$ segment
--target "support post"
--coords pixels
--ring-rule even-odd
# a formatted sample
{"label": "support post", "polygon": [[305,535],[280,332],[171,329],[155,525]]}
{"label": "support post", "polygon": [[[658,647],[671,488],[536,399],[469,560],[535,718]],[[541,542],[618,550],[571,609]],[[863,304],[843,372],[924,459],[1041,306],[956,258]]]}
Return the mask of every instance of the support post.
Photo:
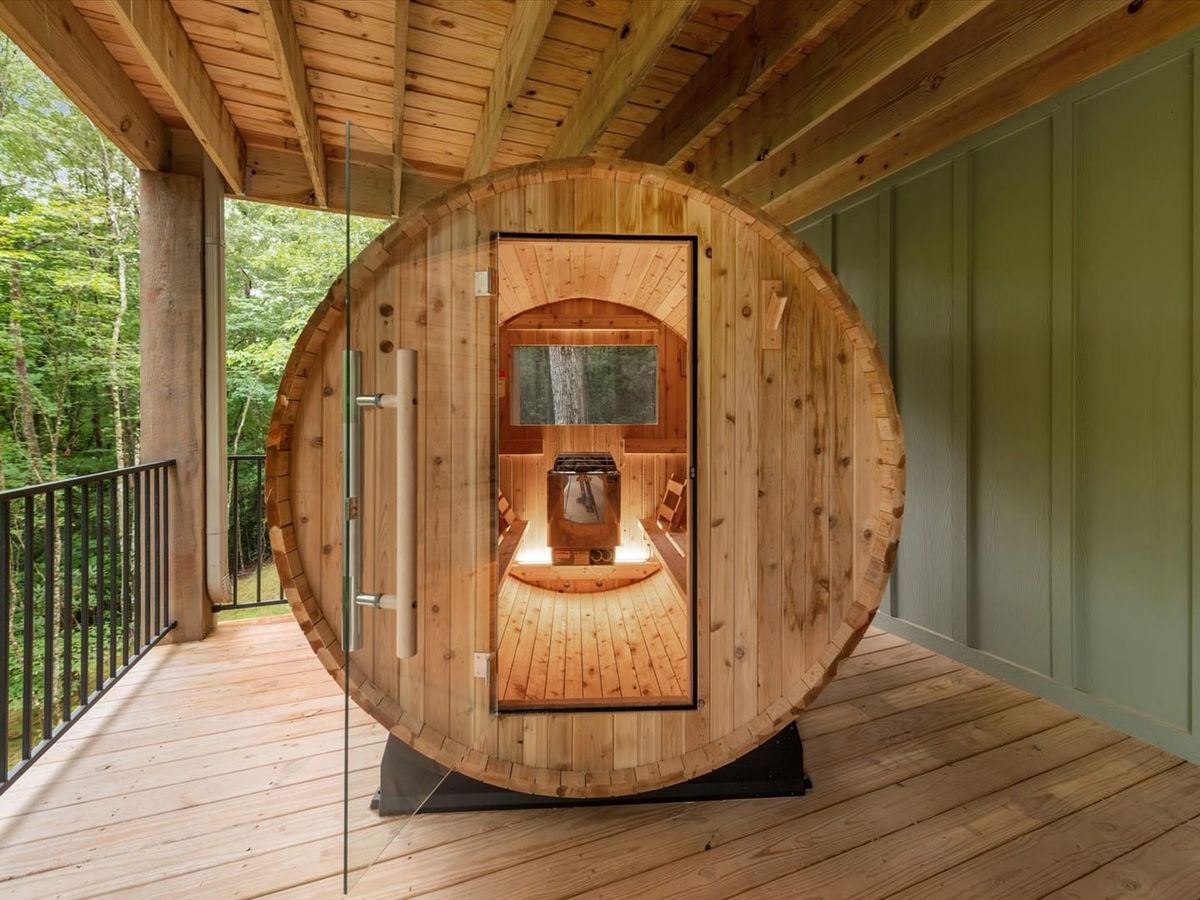
{"label": "support post", "polygon": [[182,641],[202,639],[212,626],[212,609],[205,587],[204,337],[203,268],[203,185],[200,177],[142,171],[140,193],[141,456],[147,461],[173,459],[177,462],[170,476],[168,610],[178,624],[169,640]]}
{"label": "support post", "polygon": [[228,528],[227,455],[226,305],[224,221],[224,180],[210,158],[203,156],[203,174],[204,358],[205,461],[206,587],[211,604],[231,604],[231,580],[237,573],[230,573],[228,555],[229,533]]}

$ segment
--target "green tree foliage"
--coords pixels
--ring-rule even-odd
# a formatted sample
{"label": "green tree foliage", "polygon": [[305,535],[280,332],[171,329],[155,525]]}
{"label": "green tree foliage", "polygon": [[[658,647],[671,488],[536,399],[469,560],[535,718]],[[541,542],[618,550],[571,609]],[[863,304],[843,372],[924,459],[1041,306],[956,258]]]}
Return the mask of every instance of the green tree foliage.
{"label": "green tree foliage", "polygon": [[[7,38],[0,36],[0,459],[0,489],[128,465],[138,460],[138,171]],[[261,452],[277,386],[296,335],[345,263],[345,216],[244,202],[226,201],[226,233],[229,424],[230,451]],[[352,256],[387,224],[375,219],[351,218]]]}
{"label": "green tree foliage", "polygon": [[137,171],[7,39],[0,38],[0,486],[11,486],[89,472],[133,461],[137,452]]}
{"label": "green tree foliage", "polygon": [[[7,38],[0,34],[0,491],[139,463],[138,171]],[[345,264],[345,216],[228,201],[226,233],[230,451],[261,453],[277,386],[292,345],[307,318]],[[66,499],[58,495],[56,527],[47,531],[46,503],[38,498],[30,522],[32,573],[12,564],[9,612],[9,737],[19,741],[26,621],[21,599],[30,581],[34,606],[28,624],[33,643],[31,682],[35,722],[40,721],[44,676],[49,668],[53,698],[60,693],[64,649],[71,638],[70,676],[78,683],[84,607],[81,584],[88,583],[87,633],[94,648],[102,626],[110,636],[127,621],[111,590],[102,590],[97,563],[97,490],[92,490],[88,571],[82,571],[81,494],[76,490],[72,502],[77,525],[69,546],[62,531]],[[110,485],[105,518],[108,586],[129,546],[117,544],[124,520],[111,514],[114,507],[134,502],[119,486]],[[236,499],[246,531],[242,546],[257,549],[254,486],[250,479]],[[19,502],[12,505],[11,558],[21,561],[25,543],[25,506]],[[384,228],[384,222],[354,219],[351,224],[352,255]],[[51,547],[55,604],[46,616],[45,546]],[[54,653],[43,659],[46,624],[54,631]],[[72,593],[66,595],[65,561],[74,560]],[[89,688],[98,687],[94,666],[88,674]],[[54,722],[62,712],[55,700]]]}
{"label": "green tree foliage", "polygon": [[[230,453],[261,453],[283,370],[296,340],[310,314],[345,267],[347,219],[342,215],[230,200],[226,202],[226,241],[228,445]],[[262,524],[253,467],[242,463],[236,498],[231,496],[229,560],[234,573],[252,571],[257,559]],[[384,228],[386,222],[352,217],[349,224],[352,258]],[[269,543],[262,541],[265,557],[270,558]]]}
{"label": "green tree foliage", "polygon": [[[228,425],[231,452],[261,452],[282,372],[296,339],[311,313],[345,265],[345,216],[294,209],[249,202],[226,201],[226,242]],[[379,220],[351,218],[351,255],[354,256],[387,225]]]}

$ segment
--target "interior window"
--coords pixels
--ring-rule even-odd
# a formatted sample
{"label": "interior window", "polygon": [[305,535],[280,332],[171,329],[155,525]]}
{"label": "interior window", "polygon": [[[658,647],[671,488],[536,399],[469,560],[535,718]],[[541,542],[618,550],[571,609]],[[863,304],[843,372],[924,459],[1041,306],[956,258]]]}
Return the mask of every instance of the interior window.
{"label": "interior window", "polygon": [[523,345],[512,348],[515,373],[511,418],[515,425],[599,425],[656,424],[658,417],[658,348],[654,345]]}

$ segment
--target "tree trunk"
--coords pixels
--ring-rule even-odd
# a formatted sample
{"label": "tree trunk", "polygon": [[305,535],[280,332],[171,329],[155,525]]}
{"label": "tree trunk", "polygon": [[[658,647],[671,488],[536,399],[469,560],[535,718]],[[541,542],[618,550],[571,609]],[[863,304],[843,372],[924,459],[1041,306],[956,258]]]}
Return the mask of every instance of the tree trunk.
{"label": "tree trunk", "polygon": [[13,261],[9,268],[10,280],[9,287],[11,309],[10,330],[14,359],[14,369],[18,386],[18,407],[22,436],[29,460],[30,472],[34,483],[41,483],[45,481],[42,466],[42,450],[34,419],[33,398],[24,346],[21,322],[21,310],[21,264]]}
{"label": "tree trunk", "polygon": [[587,424],[584,354],[584,347],[556,345],[548,348],[555,424]]}
{"label": "tree trunk", "polygon": [[108,150],[104,140],[99,140],[102,161],[107,217],[116,257],[118,281],[118,308],[113,322],[108,357],[110,395],[113,407],[116,468],[126,467],[124,423],[119,360],[121,333],[124,317],[128,308],[127,261],[121,246],[125,234],[121,224],[120,213],[112,185],[112,176]]}
{"label": "tree trunk", "polygon": [[121,382],[119,366],[119,353],[123,320],[128,309],[127,276],[127,265],[124,253],[118,250],[117,259],[119,302],[112,329],[108,358],[110,393],[113,408],[116,467],[121,468],[126,466],[125,440]]}

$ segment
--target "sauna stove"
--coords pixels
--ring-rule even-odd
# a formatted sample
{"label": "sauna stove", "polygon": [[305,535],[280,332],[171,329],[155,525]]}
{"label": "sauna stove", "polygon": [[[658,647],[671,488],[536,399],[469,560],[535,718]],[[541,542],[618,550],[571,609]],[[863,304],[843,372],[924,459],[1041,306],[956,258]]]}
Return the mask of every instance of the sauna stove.
{"label": "sauna stove", "polygon": [[562,565],[611,564],[620,541],[620,471],[610,453],[562,453],[557,456],[553,466],[547,473],[547,540],[553,563]]}

